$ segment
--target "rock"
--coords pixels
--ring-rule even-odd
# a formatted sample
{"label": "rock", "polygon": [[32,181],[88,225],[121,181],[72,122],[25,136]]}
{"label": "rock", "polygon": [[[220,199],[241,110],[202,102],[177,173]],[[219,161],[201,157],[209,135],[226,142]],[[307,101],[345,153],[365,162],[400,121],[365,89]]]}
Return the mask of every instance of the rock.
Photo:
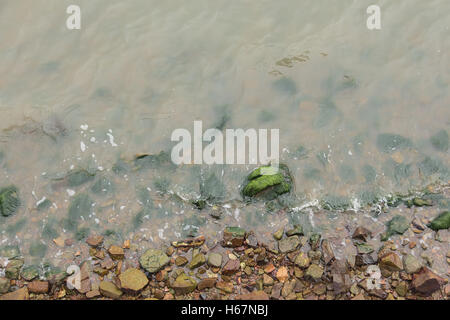
{"label": "rock", "polygon": [[223,281],[218,281],[216,284],[216,288],[226,293],[232,293],[233,291],[234,286],[233,285],[231,282]]}
{"label": "rock", "polygon": [[21,203],[18,194],[18,189],[14,186],[10,186],[0,189],[0,215],[7,217],[12,215],[16,213]]}
{"label": "rock", "polygon": [[279,164],[279,168],[268,166],[260,167],[252,171],[247,178],[247,182],[243,189],[242,193],[244,197],[250,197],[261,196],[268,200],[274,199],[278,196],[291,190],[292,179],[287,166]]}
{"label": "rock", "polygon": [[91,235],[86,241],[88,245],[89,245],[93,247],[97,247],[101,245],[103,241],[104,237],[100,235]]}
{"label": "rock", "polygon": [[383,269],[394,272],[395,271],[399,271],[403,269],[403,264],[400,258],[397,254],[393,252],[389,252],[380,258],[379,266],[381,270],[382,269]]}
{"label": "rock", "polygon": [[391,219],[386,225],[387,225],[387,229],[385,233],[381,236],[381,241],[386,241],[391,236],[395,234],[402,234],[407,231],[409,227],[409,223],[408,220],[403,216],[397,215]]}
{"label": "rock", "polygon": [[176,241],[172,242],[172,246],[177,248],[182,247],[186,248],[189,247],[191,248],[196,247],[202,246],[205,241],[205,237],[203,236],[198,236],[198,237],[191,239],[187,239],[180,241]]}
{"label": "rock", "polygon": [[285,281],[283,287],[281,291],[281,295],[285,298],[290,295],[293,291],[296,284],[296,280],[294,279],[293,279],[289,281]]}
{"label": "rock", "polygon": [[3,294],[8,292],[10,288],[10,280],[6,278],[0,277],[0,294]]}
{"label": "rock", "polygon": [[305,252],[300,252],[295,259],[294,263],[301,268],[307,268],[310,264],[310,260],[308,256]]}
{"label": "rock", "polygon": [[43,294],[48,292],[49,290],[49,282],[47,281],[43,281],[35,280],[33,281],[27,285],[28,289],[29,292],[39,294]]}
{"label": "rock", "polygon": [[284,227],[283,227],[279,229],[274,233],[273,234],[274,239],[279,240],[281,240],[283,236],[284,231]]}
{"label": "rock", "polygon": [[198,290],[204,290],[206,288],[213,288],[215,285],[217,280],[214,278],[205,278],[200,281],[197,286]]}
{"label": "rock", "polygon": [[322,277],[323,273],[324,270],[322,266],[315,264],[311,264],[306,271],[306,273],[305,275],[310,277],[316,280],[320,279]]}
{"label": "rock", "polygon": [[274,279],[268,275],[266,274],[264,274],[263,277],[263,285],[266,286],[270,286],[274,284]]}
{"label": "rock", "polygon": [[412,289],[416,292],[420,294],[425,296],[429,296],[436,291],[440,289],[440,288],[446,281],[434,273],[429,269],[427,267],[423,267],[419,272],[414,274],[411,284]]}
{"label": "rock", "polygon": [[246,239],[246,243],[247,243],[249,247],[256,248],[258,245],[258,239],[256,235],[252,232],[251,232],[247,235]]}
{"label": "rock", "polygon": [[101,281],[100,283],[99,290],[102,295],[109,298],[116,299],[120,298],[122,294],[122,291],[113,283],[109,281]]}
{"label": "rock", "polygon": [[112,259],[119,260],[123,259],[124,257],[124,250],[122,247],[114,245],[112,245],[108,250],[108,252]]}
{"label": "rock", "polygon": [[356,255],[355,260],[355,264],[358,266],[369,265],[376,264],[378,260],[378,257],[376,253],[374,252],[370,252],[372,253],[364,254],[360,254]]}
{"label": "rock", "polygon": [[236,296],[236,300],[269,300],[269,296],[264,291],[258,290],[259,291],[254,291],[250,293],[238,295]]}
{"label": "rock", "polygon": [[137,292],[143,289],[148,283],[149,282],[146,276],[141,270],[134,268],[129,268],[124,272],[119,275],[119,279],[121,288],[127,290],[134,292]]}
{"label": "rock", "polygon": [[365,243],[356,243],[355,245],[357,249],[357,251],[359,255],[368,254],[372,253],[374,250],[371,246]]}
{"label": "rock", "polygon": [[184,295],[189,293],[195,290],[197,286],[197,284],[195,280],[184,273],[181,273],[172,284],[171,286],[174,290],[176,295]]}
{"label": "rock", "polygon": [[17,290],[9,293],[4,294],[0,296],[0,301],[5,300],[27,300],[29,299],[29,295],[27,287],[23,287],[23,288]]}
{"label": "rock", "polygon": [[16,258],[20,256],[20,251],[18,247],[19,246],[10,245],[8,246],[0,247],[0,257],[3,257],[8,259],[12,259]]}
{"label": "rock", "polygon": [[99,290],[94,290],[87,292],[86,295],[87,298],[90,299],[100,296],[101,294]]}
{"label": "rock", "polygon": [[303,235],[303,229],[301,225],[294,225],[294,228],[287,231],[286,234],[289,237],[295,235],[299,235],[297,236]]}
{"label": "rock", "polygon": [[228,227],[224,230],[223,237],[223,246],[226,247],[238,247],[242,246],[245,240],[246,231],[243,229],[239,227]]}
{"label": "rock", "polygon": [[205,257],[202,253],[199,253],[195,255],[192,260],[189,264],[188,266],[190,269],[194,269],[201,266],[202,265],[206,262],[206,258]]}
{"label": "rock", "polygon": [[332,276],[333,282],[333,289],[335,293],[335,294],[339,294],[348,290],[351,286],[351,280],[349,275],[347,274],[334,273]]}
{"label": "rock", "polygon": [[222,255],[219,253],[215,253],[213,252],[209,254],[208,259],[208,264],[213,267],[217,267],[217,268],[221,267],[222,263]]}
{"label": "rock", "polygon": [[270,273],[274,271],[275,270],[275,266],[271,263],[267,264],[264,268],[264,272],[266,273]]}
{"label": "rock", "polygon": [[402,297],[405,297],[407,293],[408,289],[408,284],[404,281],[403,281],[399,283],[395,289],[398,295]]}
{"label": "rock", "polygon": [[278,244],[278,245],[280,252],[285,253],[291,252],[296,250],[300,243],[299,237],[297,236],[293,236],[286,238],[279,241]]}
{"label": "rock", "polygon": [[319,248],[321,240],[321,235],[317,233],[313,233],[309,239],[309,242],[312,249],[313,250],[317,250]]}
{"label": "rock", "polygon": [[271,295],[270,297],[273,299],[278,300],[280,298],[281,294],[281,290],[283,286],[283,283],[275,283],[272,288]]}
{"label": "rock", "polygon": [[34,279],[39,276],[39,270],[37,266],[26,266],[28,267],[24,267],[21,272],[21,276],[24,280],[29,281],[33,280]]}
{"label": "rock", "polygon": [[329,241],[325,239],[325,240],[322,241],[322,249],[323,259],[325,263],[325,265],[327,265],[335,259],[334,251],[333,250],[331,245]]}
{"label": "rock", "polygon": [[403,263],[405,271],[409,274],[415,273],[421,269],[422,265],[418,259],[414,256],[410,254],[403,256]]}
{"label": "rock", "polygon": [[445,211],[447,212],[443,212],[440,214],[434,219],[433,219],[429,225],[430,228],[436,231],[438,230],[450,228],[450,211]]}
{"label": "rock", "polygon": [[372,237],[372,232],[364,227],[360,226],[361,227],[356,228],[352,236],[353,239],[360,240],[366,242]]}
{"label": "rock", "polygon": [[240,267],[240,263],[239,260],[235,260],[229,259],[222,269],[222,274],[227,275],[231,275],[239,271]]}
{"label": "rock", "polygon": [[175,260],[175,265],[178,266],[182,266],[188,263],[188,259],[186,257],[182,256],[178,256]]}
{"label": "rock", "polygon": [[5,270],[5,276],[10,279],[18,279],[19,277],[20,271],[24,263],[24,261],[20,259],[15,259],[9,261],[7,266]]}
{"label": "rock", "polygon": [[287,267],[283,266],[277,270],[276,276],[277,278],[280,282],[285,282],[289,277],[289,273]]}
{"label": "rock", "polygon": [[168,256],[161,250],[155,249],[149,249],[140,257],[139,261],[141,265],[144,269],[150,273],[155,273],[161,269],[166,265],[168,264],[170,260]]}

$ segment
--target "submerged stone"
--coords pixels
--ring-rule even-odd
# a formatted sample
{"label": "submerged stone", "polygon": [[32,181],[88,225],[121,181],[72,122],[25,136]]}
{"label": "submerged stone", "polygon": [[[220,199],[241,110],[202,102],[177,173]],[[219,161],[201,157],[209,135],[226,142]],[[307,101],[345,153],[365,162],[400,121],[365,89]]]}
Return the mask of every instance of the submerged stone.
{"label": "submerged stone", "polygon": [[409,223],[407,219],[403,216],[398,215],[394,217],[387,223],[387,229],[385,233],[381,236],[381,241],[385,241],[391,236],[395,234],[399,234],[400,235],[404,233],[409,227]]}
{"label": "submerged stone", "polygon": [[434,148],[439,151],[446,152],[449,148],[449,136],[446,130],[441,130],[438,132],[430,138],[430,141]]}
{"label": "submerged stone", "polygon": [[71,172],[66,176],[68,186],[71,187],[76,187],[88,182],[92,180],[95,176],[95,174],[91,173],[88,171],[83,169],[79,169]]}
{"label": "submerged stone", "polygon": [[39,275],[39,268],[36,266],[26,266],[28,267],[24,267],[21,272],[21,277],[27,281],[30,281],[38,277]]}
{"label": "submerged stone", "polygon": [[291,229],[285,232],[288,237],[295,235],[299,235],[299,236],[303,235],[303,227],[300,225],[293,225],[295,226]]}
{"label": "submerged stone", "polygon": [[141,270],[134,268],[129,268],[124,272],[119,275],[120,284],[122,289],[129,290],[135,292],[139,291],[145,287],[149,281],[148,280],[146,276]]}
{"label": "submerged stone", "polygon": [[20,200],[18,194],[18,189],[14,186],[10,186],[0,189],[0,214],[6,217],[10,216],[17,212],[18,209],[20,205]]}
{"label": "submerged stone", "polygon": [[20,256],[20,249],[15,245],[6,245],[8,246],[0,247],[0,256],[3,257],[10,259],[12,259]]}
{"label": "submerged stone", "polygon": [[292,186],[292,179],[287,166],[280,164],[278,169],[271,166],[263,166],[258,168],[251,172],[247,178],[247,182],[242,191],[244,197],[253,197],[261,195],[267,200],[271,200],[282,194],[289,192]]}
{"label": "submerged stone", "polygon": [[399,149],[401,149],[412,146],[412,144],[410,140],[400,135],[387,133],[383,133],[385,134],[379,134],[377,137],[377,141],[376,143],[379,150],[385,153],[391,153]]}
{"label": "submerged stone", "polygon": [[430,228],[436,231],[438,230],[450,228],[450,211],[445,211],[440,214],[434,219],[433,219],[429,225]]}
{"label": "submerged stone", "polygon": [[228,227],[224,230],[223,237],[223,245],[229,247],[237,247],[242,246],[245,240],[246,232],[245,230],[239,227]]}
{"label": "submerged stone", "polygon": [[297,249],[297,248],[300,244],[300,241],[298,236],[292,236],[287,238],[286,238],[279,241],[278,243],[279,249],[282,253],[286,253],[291,252]]}
{"label": "submerged stone", "polygon": [[170,260],[168,256],[161,250],[155,249],[149,249],[141,256],[139,260],[142,267],[147,271],[151,273],[155,273],[161,269],[166,265],[168,264]]}
{"label": "submerged stone", "polygon": [[195,290],[197,286],[197,284],[195,280],[184,273],[181,273],[176,279],[171,286],[174,290],[176,295],[182,295],[187,294]]}
{"label": "submerged stone", "polygon": [[113,299],[117,299],[121,297],[122,293],[122,291],[113,283],[109,281],[102,281],[99,286],[99,290],[102,295]]}

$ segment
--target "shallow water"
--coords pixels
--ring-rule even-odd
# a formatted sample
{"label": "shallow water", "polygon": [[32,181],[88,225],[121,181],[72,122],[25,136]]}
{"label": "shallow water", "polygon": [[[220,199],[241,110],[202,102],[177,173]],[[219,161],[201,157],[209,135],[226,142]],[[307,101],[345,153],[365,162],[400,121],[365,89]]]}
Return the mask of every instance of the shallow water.
{"label": "shallow water", "polygon": [[[420,190],[434,182],[445,184],[449,182],[450,74],[450,1],[378,1],[382,9],[382,30],[370,32],[366,27],[366,9],[370,1],[196,1],[117,1],[78,1],[82,11],[82,28],[78,31],[65,29],[66,8],[73,1],[47,0],[23,1],[1,0],[0,5],[0,116],[1,187],[13,184],[19,188],[22,205],[17,215],[0,220],[0,244],[18,244],[37,259],[54,257],[59,251],[51,241],[57,237],[82,239],[89,232],[107,233],[113,239],[139,238],[157,241],[199,234],[199,228],[213,233],[225,224],[235,224],[269,231],[281,222],[278,216],[260,204],[245,205],[238,190],[252,166],[173,166],[163,155],[149,162],[147,157],[134,162],[134,155],[168,153],[173,146],[169,136],[175,128],[193,129],[193,120],[202,120],[205,128],[280,128],[281,161],[289,166],[295,181],[295,192],[283,205],[298,213],[305,207],[329,203],[333,209],[361,208],[393,192],[406,193],[411,190]],[[200,213],[187,202],[203,194],[224,205],[224,218],[214,221],[207,212]],[[81,169],[90,173],[70,179],[67,174]],[[448,209],[448,201],[438,205]]]}

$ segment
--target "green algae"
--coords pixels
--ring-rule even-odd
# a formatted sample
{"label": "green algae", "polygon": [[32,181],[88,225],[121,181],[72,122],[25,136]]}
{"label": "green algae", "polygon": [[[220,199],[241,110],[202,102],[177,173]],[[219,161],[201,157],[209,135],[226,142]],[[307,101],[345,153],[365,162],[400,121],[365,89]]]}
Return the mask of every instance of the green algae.
{"label": "green algae", "polygon": [[252,171],[247,177],[247,182],[243,188],[242,193],[244,197],[254,197],[261,194],[267,200],[272,200],[280,195],[288,192],[291,190],[292,180],[287,166],[280,164],[279,168],[268,166],[262,166]]}
{"label": "green algae", "polygon": [[84,184],[94,179],[95,175],[95,174],[83,169],[79,169],[81,170],[76,170],[71,172],[66,176],[66,180],[69,187],[76,187]]}
{"label": "green algae", "polygon": [[446,130],[441,130],[438,132],[430,137],[430,142],[435,149],[442,152],[447,152],[449,148],[449,136]]}
{"label": "green algae", "polygon": [[112,183],[108,178],[104,177],[101,177],[92,185],[91,190],[94,194],[101,195],[107,195],[113,192],[114,191],[114,187]]}
{"label": "green algae", "polygon": [[403,216],[397,215],[391,219],[386,225],[387,229],[385,233],[381,235],[381,240],[384,241],[388,240],[390,236],[397,234],[401,235],[407,231],[409,227],[409,221]]}
{"label": "green algae", "polygon": [[440,213],[437,217],[433,219],[429,225],[430,228],[436,231],[438,230],[450,228],[450,211],[447,211]]}
{"label": "green algae", "polygon": [[384,133],[378,135],[377,138],[376,144],[378,148],[381,152],[387,153],[391,153],[397,150],[406,148],[412,146],[412,142],[409,139],[397,134]]}
{"label": "green algae", "polygon": [[13,186],[10,186],[0,189],[0,214],[3,216],[7,217],[12,215],[16,213],[21,203],[19,198],[18,191],[17,187]]}
{"label": "green algae", "polygon": [[72,231],[76,230],[81,216],[87,217],[92,211],[92,206],[93,202],[88,195],[83,193],[75,196],[71,203],[69,207],[67,220],[66,218],[65,223],[65,228]]}

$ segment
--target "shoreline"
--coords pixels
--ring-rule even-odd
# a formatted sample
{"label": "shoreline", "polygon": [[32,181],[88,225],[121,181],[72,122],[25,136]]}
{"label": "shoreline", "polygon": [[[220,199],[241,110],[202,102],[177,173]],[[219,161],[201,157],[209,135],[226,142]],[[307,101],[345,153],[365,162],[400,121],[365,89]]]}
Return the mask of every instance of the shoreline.
{"label": "shoreline", "polygon": [[[10,259],[5,270],[7,278],[0,277],[0,300],[72,300],[95,299],[156,300],[224,300],[265,300],[269,299],[286,300],[447,300],[450,294],[450,286],[446,277],[437,275],[430,267],[411,254],[407,254],[391,240],[387,240],[377,249],[368,244],[372,232],[361,225],[352,232],[352,242],[358,250],[353,263],[349,257],[338,259],[329,239],[322,239],[320,234],[304,235],[301,226],[290,229],[281,229],[272,235],[276,242],[260,243],[254,233],[237,227],[227,227],[221,236],[212,241],[202,236],[169,243],[162,249],[149,249],[143,253],[132,252],[133,244],[129,241],[107,247],[103,245],[103,236],[91,235],[84,244],[88,249],[90,258],[80,264],[80,287],[70,289],[67,283],[68,275],[64,272],[55,272],[47,279],[38,279],[38,274],[23,267],[23,260],[17,257]],[[450,261],[450,251],[445,256],[448,265]],[[403,246],[411,247],[411,241]]]}

